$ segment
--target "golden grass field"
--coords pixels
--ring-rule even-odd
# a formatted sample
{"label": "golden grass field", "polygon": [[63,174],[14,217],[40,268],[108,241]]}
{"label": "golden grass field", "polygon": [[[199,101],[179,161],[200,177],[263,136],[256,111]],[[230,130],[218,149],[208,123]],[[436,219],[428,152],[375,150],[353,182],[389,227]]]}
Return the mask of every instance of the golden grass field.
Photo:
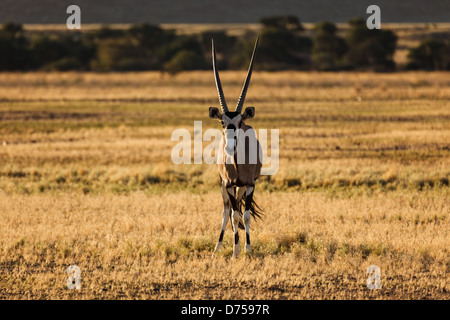
{"label": "golden grass field", "polygon": [[[217,168],[212,165],[173,165],[170,151],[177,144],[170,139],[174,129],[185,128],[193,132],[194,120],[203,120],[203,131],[220,126],[208,117],[208,107],[218,105],[212,72],[190,72],[171,77],[154,72],[132,73],[1,73],[0,81],[0,299],[449,299],[450,244],[449,225],[450,201],[450,74],[418,72],[387,74],[363,73],[257,72],[253,76],[246,103],[256,108],[256,117],[247,122],[256,129],[280,129],[280,170],[275,176],[260,178],[254,197],[265,213],[263,221],[252,222],[251,231],[253,254],[232,259],[232,234],[230,225],[225,234],[224,247],[211,259],[221,226],[222,206]],[[246,72],[221,72],[225,94],[231,106],[237,98]],[[81,271],[81,290],[66,289],[67,267],[77,264]],[[375,264],[381,269],[381,290],[368,290],[366,269]]]}

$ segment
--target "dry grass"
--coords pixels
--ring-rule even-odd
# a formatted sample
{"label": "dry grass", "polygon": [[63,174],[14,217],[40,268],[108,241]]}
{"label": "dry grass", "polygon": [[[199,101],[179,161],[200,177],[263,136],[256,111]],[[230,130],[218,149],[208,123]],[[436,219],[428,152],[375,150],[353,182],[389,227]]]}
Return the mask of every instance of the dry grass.
{"label": "dry grass", "polygon": [[[424,299],[448,299],[449,245],[448,213],[450,209],[445,193],[427,192],[400,193],[345,199],[331,198],[323,194],[275,193],[261,193],[257,196],[267,213],[264,223],[255,223],[253,229],[253,257],[244,256],[236,260],[230,257],[232,248],[231,231],[226,232],[225,246],[214,259],[210,258],[220,224],[220,205],[216,192],[198,195],[182,192],[160,195],[147,194],[85,196],[77,194],[17,196],[3,197],[0,206],[2,224],[0,297],[5,298],[78,298],[187,299],[285,299],[322,298],[363,299],[371,298]],[[379,265],[382,273],[382,290],[373,292],[366,288],[366,269],[371,264]],[[82,290],[74,291],[65,288],[67,266],[77,264],[82,271]]]}
{"label": "dry grass", "polygon": [[[256,107],[256,118],[249,123],[255,128],[280,129],[280,171],[271,178],[263,177],[256,188],[256,199],[266,213],[264,221],[252,225],[253,255],[231,260],[232,245],[231,232],[227,230],[224,247],[215,259],[210,259],[221,225],[221,201],[216,167],[206,165],[173,165],[169,156],[175,143],[170,140],[171,132],[178,127],[193,131],[193,120],[203,120],[203,130],[219,127],[207,117],[207,108],[218,103],[210,72],[192,72],[170,77],[151,72],[118,74],[64,73],[0,74],[0,297],[4,299],[93,299],[166,299],[170,298],[275,299],[449,299],[449,250],[450,85],[448,73],[404,73],[390,74],[255,72],[247,103]],[[244,72],[223,72],[222,80],[230,105],[240,90]],[[81,291],[66,289],[67,266],[77,264],[83,273]],[[371,263],[381,267],[381,290],[367,290],[365,271]]]}
{"label": "dry grass", "polygon": [[[83,101],[112,102],[116,101],[129,102],[171,102],[198,105],[203,108],[204,103],[217,103],[216,90],[211,85],[211,72],[207,71],[184,72],[176,76],[170,76],[155,72],[127,73],[126,77],[121,73],[98,74],[94,73],[30,73],[26,74],[10,73],[0,73],[0,100],[12,103],[27,101]],[[249,95],[249,103],[285,105],[290,102],[316,102],[323,101],[339,103],[343,100],[358,102],[394,100],[429,99],[450,99],[450,81],[447,72],[435,72],[431,78],[427,72],[411,72],[386,74],[354,73],[288,72],[259,72],[257,77],[252,78],[252,95]],[[228,71],[220,74],[231,103],[239,95],[246,72]]]}

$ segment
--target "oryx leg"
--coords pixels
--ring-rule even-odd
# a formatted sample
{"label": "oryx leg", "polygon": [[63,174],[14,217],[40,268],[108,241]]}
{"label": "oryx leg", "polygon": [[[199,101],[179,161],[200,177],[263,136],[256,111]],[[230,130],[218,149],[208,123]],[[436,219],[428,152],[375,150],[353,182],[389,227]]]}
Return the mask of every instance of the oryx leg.
{"label": "oryx leg", "polygon": [[224,207],[223,210],[222,224],[221,231],[219,237],[219,239],[215,247],[214,253],[212,255],[213,258],[217,250],[221,248],[223,243],[222,244],[224,234],[228,221],[230,217],[231,210],[230,206],[230,202],[226,188],[226,187],[222,182],[222,195]]}
{"label": "oryx leg", "polygon": [[240,213],[238,208],[238,204],[236,200],[236,188],[232,187],[227,187],[227,191],[231,206],[232,210],[231,215],[232,222],[234,234],[233,255],[234,257],[238,257],[240,253],[240,247],[238,229],[239,229]]}
{"label": "oryx leg", "polygon": [[237,192],[236,190],[237,195],[236,200],[238,204],[239,204],[241,200],[244,195],[246,190],[246,186],[242,186],[244,187],[237,187]]}
{"label": "oryx leg", "polygon": [[250,212],[252,200],[253,200],[254,186],[249,186],[246,190],[245,206],[245,210],[243,215],[243,219],[245,228],[246,237],[245,246],[245,250],[249,253],[251,253],[250,237],[249,231],[250,227],[251,214]]}

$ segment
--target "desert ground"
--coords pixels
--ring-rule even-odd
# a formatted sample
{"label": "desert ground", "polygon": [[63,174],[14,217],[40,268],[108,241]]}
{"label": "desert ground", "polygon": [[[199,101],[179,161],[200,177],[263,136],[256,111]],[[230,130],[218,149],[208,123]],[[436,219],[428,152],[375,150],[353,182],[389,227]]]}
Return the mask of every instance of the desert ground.
{"label": "desert ground", "polygon": [[[225,234],[224,246],[212,260],[211,255],[220,232],[222,207],[218,173],[215,164],[172,164],[171,151],[177,142],[170,141],[174,129],[185,128],[193,134],[194,121],[202,121],[202,131],[220,126],[208,117],[208,107],[219,106],[212,72],[197,71],[170,76],[154,72],[128,73],[0,73],[0,299],[449,299],[450,243],[449,215],[450,211],[450,73],[429,72],[377,73],[254,72],[245,104],[256,107],[256,116],[247,122],[256,129],[279,129],[279,171],[274,176],[262,176],[256,186],[255,199],[264,212],[263,221],[252,221],[251,234],[253,253],[232,258],[232,234],[230,224]],[[229,106],[237,100],[246,71],[220,72]],[[68,289],[66,269],[73,264],[81,270],[81,289]],[[366,270],[371,265],[379,266],[381,289],[368,289]]]}

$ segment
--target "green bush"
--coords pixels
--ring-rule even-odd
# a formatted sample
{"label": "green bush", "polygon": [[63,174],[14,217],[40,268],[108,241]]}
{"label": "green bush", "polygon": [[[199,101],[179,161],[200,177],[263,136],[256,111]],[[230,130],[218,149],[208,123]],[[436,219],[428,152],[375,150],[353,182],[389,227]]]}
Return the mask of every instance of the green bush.
{"label": "green bush", "polygon": [[357,18],[349,20],[350,29],[347,35],[347,43],[349,47],[345,57],[348,65],[354,68],[361,69],[370,69],[376,71],[391,71],[395,68],[395,64],[392,58],[396,48],[397,37],[391,30],[373,29],[367,29],[366,22],[362,19]]}
{"label": "green bush", "polygon": [[408,60],[407,69],[441,70],[450,70],[450,42],[446,42],[432,39],[427,39],[421,43],[415,48],[410,49],[408,56]]}
{"label": "green bush", "polygon": [[288,15],[286,16],[274,16],[264,17],[259,20],[260,23],[266,28],[275,28],[280,29],[295,30],[299,31],[304,29],[298,17],[292,15]]}
{"label": "green bush", "polygon": [[[261,32],[257,58],[258,63],[255,66],[255,68],[270,71],[292,69],[305,69],[309,68],[310,53],[312,45],[311,39],[300,35],[296,32],[283,28],[267,27]],[[240,42],[240,48],[232,59],[232,66],[238,68],[248,68],[249,58],[252,52],[254,44],[254,38],[250,41]]]}
{"label": "green bush", "polygon": [[337,27],[332,22],[319,22],[315,27],[316,34],[313,39],[312,56],[313,65],[315,69],[327,71],[336,70],[343,67],[343,58],[348,49],[348,47],[344,39],[336,35]]}
{"label": "green bush", "polygon": [[0,70],[5,70],[9,71],[16,70],[27,70],[32,68],[31,53],[29,49],[29,42],[25,35],[21,25],[12,23],[5,23],[0,30]]}
{"label": "green bush", "polygon": [[203,54],[208,58],[209,62],[211,58],[211,52],[212,40],[213,38],[217,54],[217,58],[218,68],[221,70],[227,69],[232,67],[231,59],[237,52],[241,48],[238,45],[238,38],[235,36],[231,36],[227,35],[225,31],[207,31],[200,34],[199,38],[200,43],[202,47]]}
{"label": "green bush", "polygon": [[197,55],[202,56],[203,52],[202,48],[198,40],[195,36],[178,36],[171,41],[166,43],[160,47],[159,46],[158,53],[157,52],[159,61],[163,64],[170,61],[177,55],[182,51],[191,51]]}
{"label": "green bush", "polygon": [[[90,31],[51,32],[44,34],[40,32],[25,32],[20,24],[6,23],[0,30],[0,70],[89,70],[100,71],[159,70],[174,74],[184,70],[211,69],[211,39],[215,39],[219,69],[247,69],[255,38],[254,34],[246,34],[240,37],[230,36],[225,31],[209,31],[194,35],[178,35],[172,30],[168,30],[146,23],[133,25],[127,29],[112,29],[106,26]],[[389,71],[395,68],[392,57],[395,50],[397,38],[393,32],[388,30],[368,30],[363,19],[353,19],[349,21],[350,29],[345,39],[338,36],[336,26],[332,23],[326,22],[318,23],[315,27],[315,35],[313,39],[303,34],[303,27],[298,18],[293,15],[264,17],[260,21],[263,26],[256,60],[255,69],[264,70],[309,70],[313,68],[320,70],[363,69],[382,71]],[[431,40],[410,51],[408,69],[449,70],[449,44]]]}
{"label": "green bush", "polygon": [[92,62],[91,66],[94,70],[101,71],[108,71],[112,70],[119,71],[126,71],[146,69],[147,65],[147,61],[144,49],[138,46],[129,39],[127,38],[121,38],[117,39],[113,38],[107,38],[99,42],[97,49],[96,59]]}
{"label": "green bush", "polygon": [[94,44],[80,34],[62,35],[53,34],[49,35],[36,34],[32,36],[29,47],[31,54],[32,63],[35,68],[41,68],[47,70],[88,70],[90,61],[94,56],[95,52]]}
{"label": "green bush", "polygon": [[60,71],[79,70],[83,69],[83,66],[81,62],[75,57],[67,57],[52,62],[44,66],[43,69],[51,71]]}
{"label": "green bush", "polygon": [[133,25],[125,32],[125,36],[130,37],[136,40],[139,46],[148,49],[153,50],[156,48],[174,40],[176,37],[174,31],[169,30],[165,30],[157,26],[146,23],[139,24]]}
{"label": "green bush", "polygon": [[172,57],[172,59],[164,64],[163,70],[171,74],[175,74],[182,71],[189,70],[194,70],[205,69],[207,66],[205,61],[201,55],[194,51],[188,50],[182,50]]}

